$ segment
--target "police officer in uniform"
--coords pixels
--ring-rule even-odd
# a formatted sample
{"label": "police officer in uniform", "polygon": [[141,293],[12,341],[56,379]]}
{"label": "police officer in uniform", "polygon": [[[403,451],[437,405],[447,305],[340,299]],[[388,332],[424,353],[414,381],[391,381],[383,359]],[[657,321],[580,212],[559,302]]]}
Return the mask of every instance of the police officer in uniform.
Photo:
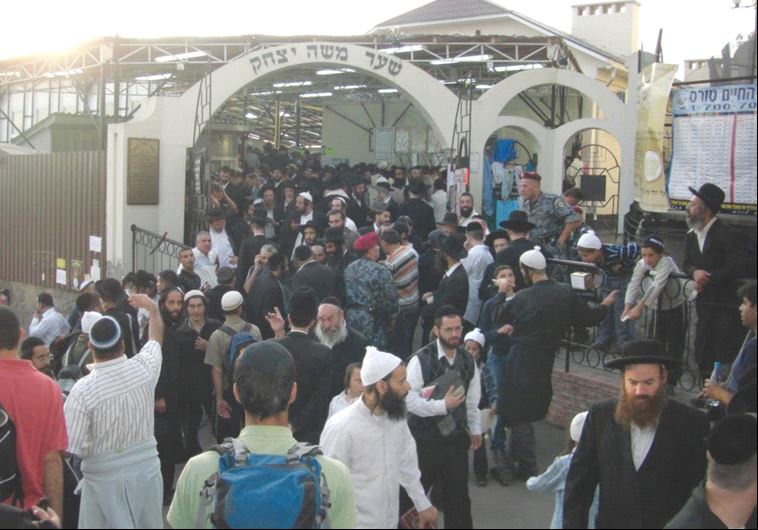
{"label": "police officer in uniform", "polygon": [[518,183],[520,197],[518,202],[519,208],[527,213],[528,221],[536,226],[530,232],[531,238],[557,258],[563,258],[567,256],[566,244],[573,231],[582,225],[582,217],[559,195],[541,192],[541,176],[535,172],[524,172]]}

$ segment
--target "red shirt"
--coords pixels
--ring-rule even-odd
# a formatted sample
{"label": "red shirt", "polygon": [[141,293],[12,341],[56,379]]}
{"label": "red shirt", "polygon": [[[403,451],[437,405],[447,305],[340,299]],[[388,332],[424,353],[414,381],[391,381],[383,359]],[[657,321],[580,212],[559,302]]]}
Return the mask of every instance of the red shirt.
{"label": "red shirt", "polygon": [[43,469],[45,456],[53,451],[66,451],[68,443],[61,390],[55,381],[35,369],[30,361],[0,359],[0,400],[15,425],[17,442],[17,456],[21,473],[25,500],[25,509],[37,504],[44,495]]}

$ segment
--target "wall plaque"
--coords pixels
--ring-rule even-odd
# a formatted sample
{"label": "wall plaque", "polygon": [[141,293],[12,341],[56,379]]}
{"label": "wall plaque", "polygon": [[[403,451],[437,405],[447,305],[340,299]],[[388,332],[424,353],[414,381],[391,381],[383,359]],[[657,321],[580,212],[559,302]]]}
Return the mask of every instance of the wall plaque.
{"label": "wall plaque", "polygon": [[127,170],[127,205],[159,205],[159,177],[160,143],[159,139],[128,138]]}

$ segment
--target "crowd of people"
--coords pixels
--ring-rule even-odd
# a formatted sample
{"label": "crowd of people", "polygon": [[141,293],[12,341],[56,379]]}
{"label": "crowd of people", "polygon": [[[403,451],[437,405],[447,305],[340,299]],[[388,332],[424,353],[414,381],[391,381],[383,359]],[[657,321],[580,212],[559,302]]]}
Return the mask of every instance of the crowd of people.
{"label": "crowd of people", "polygon": [[[194,246],[180,249],[178,269],[85,282],[68,319],[56,310],[51,294],[42,293],[28,328],[10,308],[0,308],[0,431],[15,445],[0,444],[2,523],[87,528],[163,528],[165,519],[172,528],[277,527],[390,528],[435,526],[442,511],[447,528],[474,528],[469,490],[470,451],[476,484],[526,482],[530,489],[557,493],[552,528],[755,527],[756,465],[756,285],[737,281],[752,275],[749,251],[717,216],[725,194],[710,183],[695,191],[688,209],[687,253],[681,270],[692,278],[697,296],[697,360],[705,381],[702,399],[712,405],[709,413],[671,398],[684,352],[682,273],[655,233],[638,244],[603,243],[595,232],[584,230],[576,189],[559,196],[543,192],[538,172],[520,172],[519,207],[493,232],[468,193],[449,200],[444,171],[427,168],[321,167],[311,159],[294,160],[272,151],[245,159],[247,174],[224,167],[210,187],[209,230],[197,233]],[[571,447],[540,475],[534,423],[546,418],[553,396],[551,380],[556,353],[570,328],[600,327],[594,347],[611,352],[605,366],[621,372],[619,396],[595,405],[571,422]],[[574,257],[603,272],[596,302],[560,280],[551,259]],[[648,309],[655,313],[654,337],[634,325]],[[732,369],[729,378],[711,377],[715,362]],[[217,446],[200,436],[205,418]]]}

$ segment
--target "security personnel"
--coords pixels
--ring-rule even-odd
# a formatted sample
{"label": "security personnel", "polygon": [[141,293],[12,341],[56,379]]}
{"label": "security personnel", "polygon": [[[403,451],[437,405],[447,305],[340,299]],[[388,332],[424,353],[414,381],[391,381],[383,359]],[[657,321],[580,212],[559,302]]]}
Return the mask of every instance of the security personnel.
{"label": "security personnel", "polygon": [[520,196],[519,201],[519,208],[527,213],[528,221],[536,226],[530,232],[530,239],[539,243],[556,257],[566,257],[566,244],[572,232],[582,225],[582,218],[560,195],[548,194],[541,191],[541,176],[535,172],[524,172],[518,183]]}

